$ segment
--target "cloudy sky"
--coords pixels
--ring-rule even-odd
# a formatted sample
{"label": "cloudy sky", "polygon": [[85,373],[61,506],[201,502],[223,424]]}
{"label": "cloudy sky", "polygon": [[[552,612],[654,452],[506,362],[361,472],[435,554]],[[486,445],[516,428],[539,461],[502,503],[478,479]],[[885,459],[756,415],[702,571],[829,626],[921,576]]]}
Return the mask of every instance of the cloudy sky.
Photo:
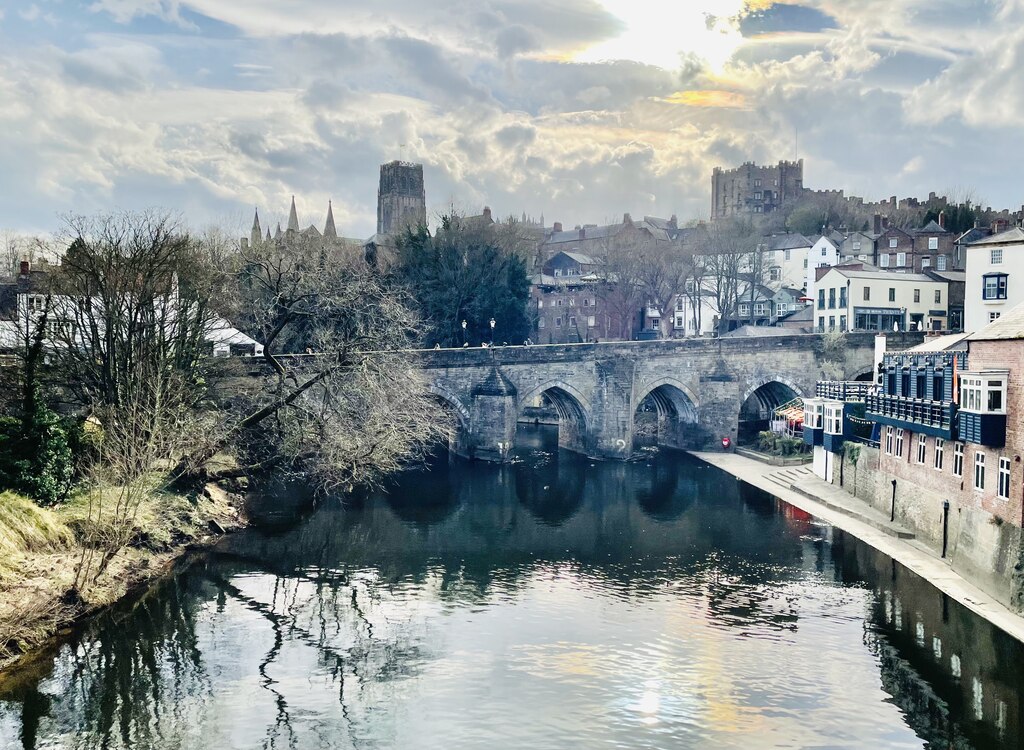
{"label": "cloudy sky", "polygon": [[51,230],[62,212],[163,206],[183,211],[192,223],[248,224],[255,204],[272,221],[283,217],[294,192],[302,221],[321,223],[330,198],[342,233],[362,238],[374,232],[377,165],[397,157],[424,162],[430,212],[452,205],[476,213],[487,203],[500,215],[528,213],[571,225],[648,214],[692,218],[708,213],[711,167],[792,158],[798,143],[808,187],[838,188],[874,199],[967,188],[995,207],[1020,207],[1023,200],[1021,129],[1024,124],[1024,0],[303,0],[1,0],[0,16],[0,229]]}

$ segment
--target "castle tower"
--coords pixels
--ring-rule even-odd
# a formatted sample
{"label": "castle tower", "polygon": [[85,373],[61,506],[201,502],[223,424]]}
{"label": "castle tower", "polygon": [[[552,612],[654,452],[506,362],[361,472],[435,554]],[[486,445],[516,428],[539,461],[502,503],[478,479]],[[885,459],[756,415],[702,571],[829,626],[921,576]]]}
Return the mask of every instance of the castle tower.
{"label": "castle tower", "polygon": [[333,215],[333,210],[331,201],[329,201],[329,206],[323,236],[328,239],[337,239],[337,232]]}
{"label": "castle tower", "polygon": [[381,166],[378,197],[377,234],[391,234],[399,232],[408,227],[426,223],[425,191],[422,165],[398,161],[394,161]]}
{"label": "castle tower", "polygon": [[258,214],[258,209],[255,210],[254,220],[250,236],[250,244],[255,247],[260,244],[262,237],[261,229]]}

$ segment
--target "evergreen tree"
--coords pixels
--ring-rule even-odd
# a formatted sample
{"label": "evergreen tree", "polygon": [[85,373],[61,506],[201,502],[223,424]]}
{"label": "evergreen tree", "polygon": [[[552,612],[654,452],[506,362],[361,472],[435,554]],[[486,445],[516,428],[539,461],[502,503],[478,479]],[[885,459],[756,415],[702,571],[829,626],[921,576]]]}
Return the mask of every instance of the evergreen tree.
{"label": "evergreen tree", "polygon": [[[425,326],[424,344],[428,346],[457,347],[467,343],[472,346],[491,341],[490,320],[495,320],[493,339],[495,343],[521,343],[529,336],[530,324],[526,309],[529,296],[529,283],[526,267],[521,255],[509,248],[504,248],[490,228],[469,226],[460,216],[443,216],[441,228],[432,236],[425,226],[407,230],[398,243],[398,257],[393,279],[409,290]],[[461,321],[466,321],[465,332]]]}

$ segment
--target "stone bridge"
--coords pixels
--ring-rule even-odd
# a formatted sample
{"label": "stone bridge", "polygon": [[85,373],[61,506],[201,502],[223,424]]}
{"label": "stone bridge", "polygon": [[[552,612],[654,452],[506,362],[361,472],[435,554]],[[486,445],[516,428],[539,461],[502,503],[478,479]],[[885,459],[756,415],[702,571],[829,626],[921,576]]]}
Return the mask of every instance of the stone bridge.
{"label": "stone bridge", "polygon": [[[517,424],[526,409],[543,401],[558,413],[560,446],[596,458],[627,459],[633,450],[634,426],[638,409],[657,414],[657,443],[684,450],[717,446],[725,436],[737,441],[741,423],[763,422],[774,408],[799,397],[811,396],[828,360],[824,335],[797,334],[766,337],[703,339],[416,351],[412,354],[424,372],[431,392],[457,415],[459,429],[450,446],[455,453],[468,458],[500,462],[508,459],[516,434]],[[853,333],[845,335],[845,346],[834,366],[842,370],[842,379],[871,379],[874,366],[874,333]],[[921,333],[888,333],[888,349],[905,349],[922,341]]]}

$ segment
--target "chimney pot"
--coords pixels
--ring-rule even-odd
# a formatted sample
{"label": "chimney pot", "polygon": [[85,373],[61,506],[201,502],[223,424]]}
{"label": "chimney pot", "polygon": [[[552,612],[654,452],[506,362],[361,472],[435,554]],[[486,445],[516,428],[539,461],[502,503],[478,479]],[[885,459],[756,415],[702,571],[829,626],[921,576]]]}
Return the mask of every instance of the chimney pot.
{"label": "chimney pot", "polygon": [[941,229],[945,229],[946,223],[946,216],[944,211],[940,211],[938,217],[938,223]]}

